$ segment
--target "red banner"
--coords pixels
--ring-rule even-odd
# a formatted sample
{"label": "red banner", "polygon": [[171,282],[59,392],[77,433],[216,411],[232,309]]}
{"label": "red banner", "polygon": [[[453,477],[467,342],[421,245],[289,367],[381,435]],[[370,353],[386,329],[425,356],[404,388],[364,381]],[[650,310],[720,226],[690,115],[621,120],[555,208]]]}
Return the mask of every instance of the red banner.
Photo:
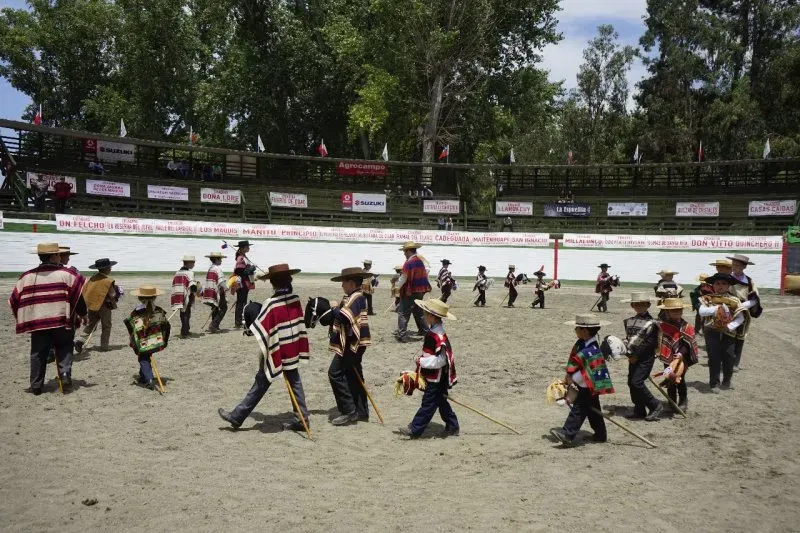
{"label": "red banner", "polygon": [[97,139],[83,139],[83,152],[86,154],[92,154],[97,155]]}
{"label": "red banner", "polygon": [[339,161],[336,165],[336,171],[337,175],[354,176],[380,176],[382,177],[387,175],[387,165],[380,163],[353,161]]}

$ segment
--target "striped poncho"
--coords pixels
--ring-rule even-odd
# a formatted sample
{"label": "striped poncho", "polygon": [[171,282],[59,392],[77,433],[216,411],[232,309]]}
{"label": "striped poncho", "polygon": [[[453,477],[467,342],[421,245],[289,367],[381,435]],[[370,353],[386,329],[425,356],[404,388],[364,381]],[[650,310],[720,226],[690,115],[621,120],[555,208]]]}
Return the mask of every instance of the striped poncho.
{"label": "striped poncho", "polygon": [[16,334],[63,327],[72,329],[75,311],[80,301],[86,278],[60,265],[42,264],[26,272],[20,276],[9,299],[9,303],[16,322]]}
{"label": "striped poncho", "polygon": [[439,272],[437,278],[437,282],[442,289],[448,288],[452,286],[454,282],[453,278],[451,273],[447,267],[442,267]]}
{"label": "striped poncho", "polygon": [[428,273],[424,263],[417,255],[413,255],[405,261],[402,270],[402,276],[404,283],[401,288],[401,294],[404,296],[410,296],[413,294],[423,294],[431,291],[431,287],[428,278]]}
{"label": "striped poncho", "polygon": [[571,375],[579,371],[587,386],[592,395],[597,395],[614,393],[614,387],[603,355],[598,345],[596,337],[585,342],[579,339],[573,347],[567,364],[566,372]]}
{"label": "striped poncho", "polygon": [[206,276],[202,297],[203,303],[215,306],[219,306],[220,291],[224,291],[226,281],[221,266],[212,264],[209,269]]}
{"label": "striped poncho", "polygon": [[304,322],[304,312],[299,297],[288,290],[278,290],[272,297],[265,301],[258,316],[249,328],[258,342],[261,352],[260,357],[263,361],[266,376],[271,383],[284,370],[293,370],[297,368],[300,359],[309,359],[309,344]]}
{"label": "striped poncho", "polygon": [[194,282],[194,274],[192,270],[183,267],[175,273],[172,282],[172,288],[170,298],[170,305],[172,309],[180,309],[185,311],[191,304],[191,287]]}
{"label": "striped poncho", "polygon": [[368,322],[366,299],[359,289],[342,299],[338,308],[331,308],[334,317],[334,321],[331,327],[331,331],[329,348],[338,356],[342,356],[346,353],[355,353],[360,349],[371,345],[370,332]]}

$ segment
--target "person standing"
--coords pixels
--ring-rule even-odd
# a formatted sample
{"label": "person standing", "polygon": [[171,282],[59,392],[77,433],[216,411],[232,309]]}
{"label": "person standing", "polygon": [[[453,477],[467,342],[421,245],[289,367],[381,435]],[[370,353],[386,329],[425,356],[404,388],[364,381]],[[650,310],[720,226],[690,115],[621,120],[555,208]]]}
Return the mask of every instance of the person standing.
{"label": "person standing", "polygon": [[[748,311],[743,311],[739,309],[744,302],[736,296],[732,288],[739,282],[730,274],[717,273],[706,280],[713,287],[713,294],[705,296],[700,299],[698,313],[704,320],[704,334],[709,361],[709,387],[712,393],[719,393],[721,389],[733,389],[732,378],[734,370],[736,343],[739,331],[743,327]],[[720,384],[720,373],[722,373],[722,380]]]}
{"label": "person standing", "polygon": [[261,280],[268,280],[273,287],[273,295],[265,301],[252,324],[246,325],[257,340],[260,349],[259,360],[259,367],[252,386],[242,401],[230,412],[218,408],[218,415],[236,428],[240,426],[258,404],[275,380],[283,373],[293,392],[300,412],[294,411],[295,419],[282,425],[284,430],[304,431],[302,417],[310,428],[309,416],[302,383],[299,372],[300,361],[309,359],[309,344],[303,319],[304,313],[299,297],[293,293],[292,276],[300,272],[300,269],[291,269],[287,263],[269,266],[267,273],[257,278]]}
{"label": "person standing", "polygon": [[139,303],[124,322],[129,334],[129,344],[137,357],[139,365],[139,373],[136,379],[137,383],[153,391],[156,387],[153,374],[153,354],[163,351],[167,347],[171,328],[165,312],[161,307],[155,305],[155,299],[163,292],[152,285],[143,285],[131,292],[133,296],[138,298]]}
{"label": "person standing", "polygon": [[595,289],[595,293],[600,294],[600,300],[597,306],[599,312],[607,312],[608,310],[607,304],[610,298],[610,294],[613,290],[612,282],[612,278],[608,271],[610,267],[607,263],[603,263],[597,267],[601,269],[601,273],[598,275]]}
{"label": "person standing", "polygon": [[692,309],[696,312],[694,325],[696,334],[703,334],[703,318],[699,315],[700,299],[703,296],[714,293],[713,288],[707,283],[708,275],[702,272],[697,278],[698,286],[690,292],[690,300],[692,305]]}
{"label": "person standing", "polygon": [[65,213],[67,208],[67,203],[73,193],[72,190],[72,184],[66,181],[65,177],[62,176],[53,186],[56,203],[56,213]]}
{"label": "person standing", "polygon": [[518,296],[518,292],[516,288],[518,284],[515,274],[515,265],[511,264],[513,265],[509,265],[509,271],[505,279],[504,286],[509,290],[507,306],[509,308],[514,308],[514,302]]}
{"label": "person standing", "polygon": [[486,293],[488,286],[488,278],[485,273],[487,268],[481,264],[478,268],[478,273],[476,277],[476,282],[473,288],[473,291],[478,290],[479,294],[473,305],[477,307],[478,306],[485,307],[486,303]]}
{"label": "person standing", "polygon": [[30,364],[30,392],[38,396],[43,390],[48,354],[54,348],[58,364],[57,371],[64,389],[72,386],[71,376],[73,348],[72,342],[75,317],[85,320],[87,311],[82,295],[85,278],[60,265],[61,251],[57,243],[42,243],[37,246],[36,252],[40,261],[40,265],[24,273],[18,278],[8,302],[16,323],[16,334],[31,333]]}
{"label": "person standing", "polygon": [[195,256],[191,255],[185,255],[182,260],[183,265],[175,274],[172,281],[172,289],[170,297],[170,305],[173,310],[179,310],[181,325],[180,338],[188,338],[190,331],[190,324],[192,307],[196,298],[197,288],[197,283],[195,282],[193,269],[195,265]]}
{"label": "person standing", "polygon": [[228,308],[226,297],[226,281],[221,266],[222,259],[227,257],[220,252],[213,252],[205,256],[210,260],[211,264],[207,272],[203,294],[203,303],[207,305],[211,306],[211,323],[208,329],[209,333],[220,333],[220,324],[226,313]]}
{"label": "person standing", "polygon": [[750,326],[751,318],[759,318],[763,311],[758,289],[753,279],[744,273],[748,265],[754,265],[746,255],[736,254],[726,258],[732,262],[732,269],[731,274],[738,283],[733,285],[731,289],[735,296],[739,298],[742,302],[742,306],[747,312],[741,328],[737,335],[735,346],[734,372],[739,372],[744,345]]}
{"label": "person standing", "polygon": [[366,258],[363,262],[363,269],[367,274],[362,285],[361,289],[366,299],[369,317],[375,315],[373,307],[373,298],[374,288],[378,285],[377,277],[370,272],[372,265],[372,261]]}
{"label": "person standing", "polygon": [[549,290],[553,285],[552,281],[549,283],[544,281],[544,276],[546,275],[542,270],[538,270],[533,274],[538,278],[535,287],[535,294],[536,296],[530,308],[535,308],[538,303],[540,309],[545,309],[545,291]]}
{"label": "person standing", "polygon": [[391,309],[395,312],[399,312],[400,300],[400,288],[396,286],[398,282],[402,273],[402,265],[395,265],[395,275],[390,279],[391,289],[390,295],[392,300],[394,303],[394,309]]}
{"label": "person standing", "polygon": [[363,376],[362,360],[367,347],[371,345],[370,332],[365,299],[361,290],[364,279],[368,274],[361,267],[344,268],[340,275],[330,279],[340,283],[345,295],[339,303],[330,309],[334,319],[330,329],[330,339],[329,348],[334,354],[328,372],[328,376],[340,415],[331,421],[332,425],[340,426],[347,425],[361,421],[368,422],[369,416],[366,391],[361,383]]}
{"label": "person standing", "polygon": [[442,294],[440,300],[446,303],[452,292],[454,283],[454,280],[450,271],[448,270],[451,263],[448,259],[444,259],[441,261],[442,265],[437,277],[437,284],[441,290]]}
{"label": "person standing", "polygon": [[237,242],[237,250],[235,254],[236,262],[233,273],[241,279],[241,283],[236,293],[236,301],[234,319],[234,324],[237,329],[242,327],[244,309],[248,302],[249,291],[254,288],[255,274],[256,268],[252,263],[247,256],[252,245],[246,240]]}
{"label": "person standing", "polygon": [[402,342],[411,342],[408,333],[408,322],[412,314],[418,329],[418,335],[423,336],[427,333],[427,327],[424,321],[422,310],[414,304],[414,300],[422,300],[425,294],[431,291],[431,286],[428,280],[428,272],[424,262],[417,252],[421,245],[417,243],[408,241],[400,249],[404,254],[406,258],[398,284],[401,292],[401,302],[398,320],[397,341]]}
{"label": "person standing", "polygon": [[117,303],[122,294],[118,288],[114,279],[110,276],[112,267],[118,263],[107,258],[97,259],[89,268],[98,270],[98,273],[90,277],[83,290],[83,296],[88,309],[88,321],[74,347],[76,353],[80,354],[85,344],[94,331],[100,326],[101,332],[101,339],[99,351],[106,351],[110,349],[109,344],[112,326],[112,311],[117,308]]}
{"label": "person standing", "polygon": [[[633,414],[627,415],[627,419],[644,419],[648,421],[658,421],[663,413],[663,407],[647,388],[646,381],[651,372],[655,362],[655,352],[657,339],[649,338],[639,344],[630,348],[628,356],[628,384],[631,400],[634,405]],[[636,315],[623,320],[626,336],[626,341],[629,341],[645,328],[654,319],[648,311],[652,304],[651,299],[643,292],[636,292],[631,295],[629,302]]]}

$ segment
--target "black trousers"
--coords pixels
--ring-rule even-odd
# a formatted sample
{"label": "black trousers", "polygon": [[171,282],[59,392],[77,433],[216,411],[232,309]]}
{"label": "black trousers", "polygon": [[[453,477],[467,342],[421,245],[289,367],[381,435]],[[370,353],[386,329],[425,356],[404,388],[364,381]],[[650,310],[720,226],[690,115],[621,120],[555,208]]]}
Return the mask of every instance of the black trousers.
{"label": "black trousers", "polygon": [[73,349],[73,339],[74,331],[62,327],[31,332],[30,375],[30,388],[35,389],[41,389],[44,384],[48,356],[52,347],[55,351],[58,363],[58,372],[60,376],[71,376]]}
{"label": "black trousers", "polygon": [[191,309],[191,305],[188,305],[185,311],[181,310],[179,313],[181,322],[181,336],[188,336],[190,329]]}
{"label": "black trousers", "polygon": [[604,419],[599,412],[595,412],[592,408],[601,410],[599,395],[592,395],[588,388],[579,387],[579,392],[575,401],[571,407],[570,412],[563,427],[564,434],[571,440],[575,437],[586,419],[588,418],[591,427],[597,440],[606,440],[607,436],[606,428]]}
{"label": "black trousers", "polygon": [[442,293],[441,298],[440,296],[441,301],[446,303],[449,297],[451,296],[452,292],[452,287],[448,285],[446,285],[441,288]]}
{"label": "black trousers", "polygon": [[605,312],[608,310],[607,303],[609,300],[609,295],[610,293],[605,292],[601,292],[600,299],[600,303],[597,304],[598,311]]}
{"label": "black trousers", "polygon": [[367,303],[368,312],[369,316],[374,314],[373,305],[373,294],[370,294],[364,293]]}
{"label": "black trousers", "polygon": [[[687,398],[688,392],[686,383],[685,374],[681,380],[678,384],[673,383],[666,388],[668,395],[674,402],[679,403]],[[670,365],[664,364],[665,369]]]}
{"label": "black trousers", "polygon": [[224,290],[219,289],[219,306],[212,306],[211,323],[211,329],[218,329],[226,313],[228,308],[226,295]]}
{"label": "black trousers", "polygon": [[446,366],[443,370],[441,379],[439,383],[428,382],[424,392],[421,405],[408,427],[413,436],[417,436],[421,435],[432,419],[438,409],[441,419],[445,422],[446,428],[454,430],[459,429],[459,423],[456,415],[448,401],[447,394],[448,387],[447,382],[449,370]]}
{"label": "black trousers", "polygon": [[348,351],[342,356],[335,355],[332,360],[328,372],[329,379],[338,409],[341,414],[357,413],[359,417],[366,418],[369,414],[366,392],[356,376],[356,372],[363,378],[362,358],[366,348],[362,347],[355,353]]}
{"label": "black trousers", "polygon": [[735,344],[735,352],[734,367],[739,367],[742,356],[745,339],[736,339]]}
{"label": "black trousers", "polygon": [[713,388],[720,384],[720,371],[722,374],[722,382],[728,382],[731,380],[736,356],[736,339],[719,331],[708,328],[705,331],[706,346],[709,359],[709,386]]}
{"label": "black trousers", "polygon": [[628,384],[631,400],[634,405],[634,412],[643,416],[647,414],[647,409],[653,410],[659,406],[659,401],[655,398],[646,385],[647,379],[651,372],[655,361],[654,354],[650,354],[643,359],[637,358],[636,362],[629,365],[628,380]]}
{"label": "black trousers", "polygon": [[245,287],[243,282],[242,287],[238,289],[237,294],[234,319],[235,325],[237,328],[243,324],[243,315],[244,309],[248,302],[249,288]]}
{"label": "black trousers", "polygon": [[538,304],[541,309],[544,309],[545,305],[545,295],[544,291],[536,291],[536,297],[533,303],[532,302],[532,307],[534,307]]}
{"label": "black trousers", "polygon": [[512,306],[518,295],[518,292],[514,286],[510,287],[509,288],[508,306]]}
{"label": "black trousers", "polygon": [[477,299],[475,300],[474,304],[477,305],[485,306],[486,302],[486,291],[484,290],[478,289],[479,294]]}

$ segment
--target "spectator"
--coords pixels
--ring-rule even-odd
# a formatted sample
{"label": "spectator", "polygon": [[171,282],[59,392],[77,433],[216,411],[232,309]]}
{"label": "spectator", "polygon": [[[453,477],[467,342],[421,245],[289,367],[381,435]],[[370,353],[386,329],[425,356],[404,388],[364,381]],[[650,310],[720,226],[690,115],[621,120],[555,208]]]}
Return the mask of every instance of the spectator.
{"label": "spectator", "polygon": [[90,172],[95,174],[102,175],[104,174],[104,168],[101,162],[95,156],[93,161],[90,162],[88,166]]}
{"label": "spectator", "polygon": [[168,176],[173,179],[179,179],[179,167],[172,158],[167,164]]}
{"label": "spectator", "polygon": [[56,203],[56,213],[65,213],[67,208],[67,203],[73,193],[72,192],[72,184],[67,182],[64,177],[60,177],[59,181],[54,184],[55,197]]}
{"label": "spectator", "polygon": [[423,188],[423,196],[428,197],[433,197],[434,194],[433,193],[432,189],[430,189],[428,185],[425,185]]}
{"label": "spectator", "polygon": [[448,231],[453,231],[454,226],[453,223],[452,217],[448,217],[448,221],[447,221],[445,229]]}
{"label": "spectator", "polygon": [[571,189],[569,189],[567,193],[565,201],[567,202],[565,203],[574,203],[574,197],[573,193]]}
{"label": "spectator", "polygon": [[441,216],[438,221],[438,229],[441,230],[445,230],[446,226],[445,219],[443,216]]}
{"label": "spectator", "polygon": [[512,231],[513,233],[513,221],[510,216],[507,216],[503,221],[502,223],[503,227],[503,231]]}
{"label": "spectator", "polygon": [[503,183],[498,183],[497,188],[497,196],[500,197],[503,195],[504,187]]}
{"label": "spectator", "polygon": [[186,160],[182,160],[179,166],[179,172],[183,179],[187,179],[189,178],[190,168],[188,163]]}
{"label": "spectator", "polygon": [[49,181],[41,177],[37,177],[36,179],[31,180],[30,187],[30,194],[33,199],[35,209],[40,212],[44,212],[46,207],[46,201],[49,185]]}
{"label": "spectator", "polygon": [[222,182],[223,176],[223,171],[222,167],[220,163],[216,163],[213,167],[213,180],[215,181]]}
{"label": "spectator", "polygon": [[213,169],[211,165],[207,164],[206,163],[203,167],[202,172],[202,181],[207,182],[212,181],[213,179]]}

